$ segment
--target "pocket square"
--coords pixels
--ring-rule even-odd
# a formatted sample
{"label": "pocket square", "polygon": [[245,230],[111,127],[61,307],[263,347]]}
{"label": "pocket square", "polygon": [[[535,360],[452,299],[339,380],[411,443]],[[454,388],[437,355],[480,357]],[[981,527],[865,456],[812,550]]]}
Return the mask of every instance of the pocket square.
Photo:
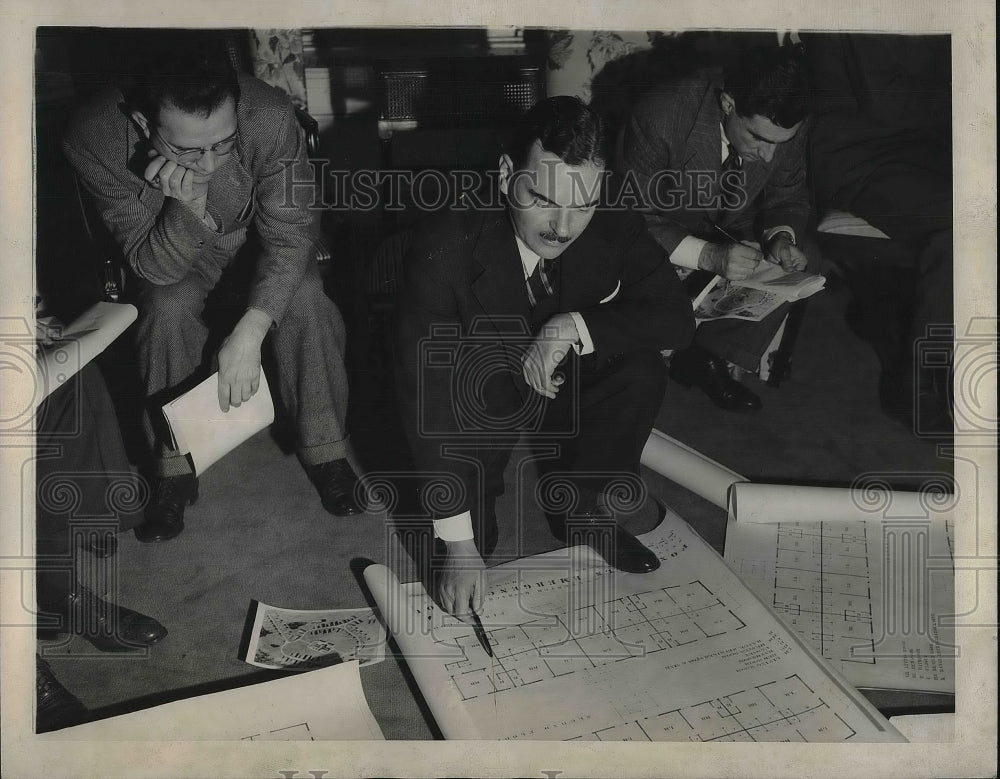
{"label": "pocket square", "polygon": [[614,290],[606,297],[600,300],[598,304],[603,304],[611,301],[617,295],[620,290],[621,285],[621,281],[619,280]]}

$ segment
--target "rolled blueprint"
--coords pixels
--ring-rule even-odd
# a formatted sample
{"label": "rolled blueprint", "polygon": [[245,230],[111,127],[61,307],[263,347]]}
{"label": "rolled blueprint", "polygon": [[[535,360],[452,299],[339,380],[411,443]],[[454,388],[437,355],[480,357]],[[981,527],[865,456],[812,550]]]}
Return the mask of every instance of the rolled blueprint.
{"label": "rolled blueprint", "polygon": [[[457,700],[447,695],[433,695],[426,692],[445,686],[450,688],[448,677],[442,675],[441,667],[450,659],[457,663],[464,659],[458,644],[461,638],[478,643],[471,626],[466,626],[449,617],[452,626],[443,625],[441,614],[428,598],[421,598],[423,587],[418,582],[402,585],[393,571],[384,565],[373,564],[364,569],[363,577],[389,629],[407,660],[408,665],[439,727],[448,739],[479,739],[483,736]],[[442,638],[455,640],[452,645],[442,642]]]}
{"label": "rolled blueprint", "polygon": [[43,392],[36,400],[40,402],[100,354],[123,332],[136,320],[138,312],[135,306],[128,304],[117,304],[103,301],[94,304],[63,330],[59,339],[38,348],[37,357],[37,367]]}
{"label": "rolled blueprint", "polygon": [[641,463],[674,482],[726,510],[729,487],[736,482],[745,482],[747,479],[677,440],[653,428],[641,455]]}
{"label": "rolled blueprint", "polygon": [[728,506],[730,519],[740,522],[765,523],[853,521],[914,520],[946,519],[951,517],[955,502],[954,494],[932,491],[910,492],[895,491],[885,487],[841,488],[742,483],[733,485]]}

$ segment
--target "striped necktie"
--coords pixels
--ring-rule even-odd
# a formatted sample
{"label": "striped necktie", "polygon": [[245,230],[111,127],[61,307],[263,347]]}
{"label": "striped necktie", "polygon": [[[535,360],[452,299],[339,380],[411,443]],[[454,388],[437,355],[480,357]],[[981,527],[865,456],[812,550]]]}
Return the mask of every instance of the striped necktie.
{"label": "striped necktie", "polygon": [[550,277],[555,271],[557,259],[550,260],[540,259],[533,272],[526,280],[530,307],[533,309],[537,307],[538,303],[553,294],[553,290]]}

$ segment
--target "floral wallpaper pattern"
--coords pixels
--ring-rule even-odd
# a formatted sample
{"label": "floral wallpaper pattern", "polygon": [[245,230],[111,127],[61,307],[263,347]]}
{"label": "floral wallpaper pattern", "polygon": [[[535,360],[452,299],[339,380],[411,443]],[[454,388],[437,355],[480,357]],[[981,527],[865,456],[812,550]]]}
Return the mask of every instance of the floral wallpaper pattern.
{"label": "floral wallpaper pattern", "polygon": [[591,80],[608,63],[639,50],[648,48],[658,33],[637,31],[630,32],[570,30],[553,30],[548,33],[547,76],[550,95],[561,94],[574,94],[587,101],[591,100]]}
{"label": "floral wallpaper pattern", "polygon": [[307,110],[307,99],[303,53],[302,32],[298,29],[282,29],[258,28],[251,30],[250,39],[254,73],[256,77],[287,92],[296,106]]}

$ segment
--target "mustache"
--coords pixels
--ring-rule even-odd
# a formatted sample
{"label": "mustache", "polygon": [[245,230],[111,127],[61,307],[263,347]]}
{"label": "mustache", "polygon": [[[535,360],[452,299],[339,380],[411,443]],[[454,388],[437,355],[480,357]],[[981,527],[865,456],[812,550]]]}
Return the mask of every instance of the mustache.
{"label": "mustache", "polygon": [[566,243],[570,241],[570,237],[562,237],[555,233],[551,232],[544,232],[539,235],[545,240],[550,241],[557,241],[560,243]]}

